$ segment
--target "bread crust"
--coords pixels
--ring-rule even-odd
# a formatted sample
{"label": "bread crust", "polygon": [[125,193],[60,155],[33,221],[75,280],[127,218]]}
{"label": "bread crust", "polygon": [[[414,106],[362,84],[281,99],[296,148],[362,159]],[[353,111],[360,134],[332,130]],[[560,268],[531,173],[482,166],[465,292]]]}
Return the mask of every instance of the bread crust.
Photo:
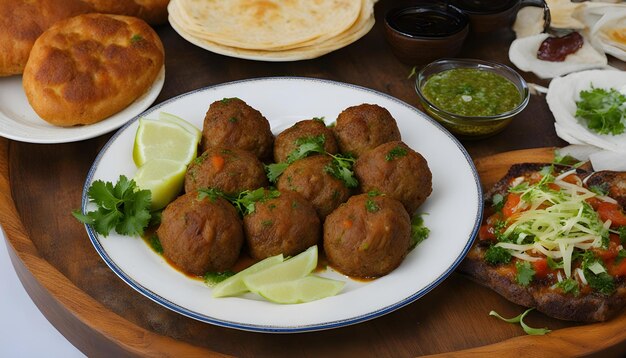
{"label": "bread crust", "polygon": [[96,12],[138,17],[151,24],[157,25],[167,23],[167,8],[169,0],[91,0],[82,0],[86,3],[90,4],[94,8]]}
{"label": "bread crust", "polygon": [[39,37],[33,47],[23,75],[23,86],[30,104],[39,116],[52,124],[60,126],[69,126],[95,123],[120,111],[148,90],[156,78],[163,65],[164,59],[163,46],[157,34],[141,19],[126,16],[97,14],[85,14],[58,22]]}
{"label": "bread crust", "polygon": [[[505,266],[492,266],[485,261],[485,253],[488,247],[485,243],[477,241],[459,267],[459,271],[481,285],[488,287],[512,302],[527,307],[534,307],[539,311],[549,316],[564,320],[586,322],[592,322],[605,321],[619,312],[626,304],[626,282],[623,277],[617,277],[615,283],[616,290],[610,295],[604,295],[596,292],[582,293],[577,297],[550,289],[547,284],[534,281],[525,288],[516,282],[514,272]],[[493,186],[485,195],[485,202],[490,203],[494,194],[506,194],[511,180],[520,177],[528,178],[550,164],[540,163],[523,163],[513,165],[504,177]],[[610,192],[615,191],[625,185],[624,178],[626,173],[606,172],[591,173],[578,169],[578,176],[583,177],[591,176],[589,180],[595,177],[598,182],[606,182]]]}
{"label": "bread crust", "polygon": [[34,43],[43,32],[55,23],[60,20],[91,11],[92,7],[79,0],[34,0],[30,1],[20,0],[0,0],[0,76],[20,75],[23,71]]}

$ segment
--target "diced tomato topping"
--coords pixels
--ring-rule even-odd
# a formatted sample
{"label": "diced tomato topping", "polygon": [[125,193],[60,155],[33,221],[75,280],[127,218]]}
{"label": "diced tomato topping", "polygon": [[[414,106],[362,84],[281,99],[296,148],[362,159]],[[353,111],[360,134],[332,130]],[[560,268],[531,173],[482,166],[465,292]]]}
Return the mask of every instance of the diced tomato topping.
{"label": "diced tomato topping", "polygon": [[521,196],[518,194],[514,193],[510,193],[507,197],[504,205],[502,211],[503,215],[508,218],[510,217],[519,210],[518,205],[519,204],[521,200]]}
{"label": "diced tomato topping", "polygon": [[561,179],[563,181],[572,184],[579,185],[580,183],[578,176],[575,174],[571,174]]}
{"label": "diced tomato topping", "polygon": [[593,209],[597,211],[598,207],[603,201],[595,197],[591,197],[591,198],[586,199],[586,202],[591,205]]}
{"label": "diced tomato topping", "polygon": [[545,278],[549,273],[551,271],[548,265],[547,260],[546,258],[542,258],[536,261],[532,261],[532,265],[535,272],[535,276],[538,278]]}
{"label": "diced tomato topping", "polygon": [[622,209],[618,204],[606,202],[602,202],[598,204],[597,211],[603,221],[611,220],[611,227],[626,226],[626,215]]}
{"label": "diced tomato topping", "polygon": [[622,244],[618,236],[614,234],[610,234],[609,238],[610,238],[608,247],[607,249],[599,248],[593,248],[595,255],[599,257],[606,262],[607,260],[611,260],[617,257],[619,251],[618,247]]}
{"label": "diced tomato topping", "polygon": [[494,226],[489,224],[485,224],[480,227],[478,235],[479,239],[480,240],[484,240],[489,241],[494,240],[496,239],[495,230]]}
{"label": "diced tomato topping", "polygon": [[558,185],[554,183],[548,183],[548,186],[551,190],[556,191],[560,191],[561,189],[562,188]]}
{"label": "diced tomato topping", "polygon": [[607,262],[607,269],[609,274],[613,276],[626,276],[626,259],[622,259],[619,263],[615,264],[615,260],[610,260],[610,262]]}
{"label": "diced tomato topping", "polygon": [[224,157],[217,155],[212,155],[210,159],[213,167],[216,171],[220,171],[223,169],[225,162],[225,161]]}

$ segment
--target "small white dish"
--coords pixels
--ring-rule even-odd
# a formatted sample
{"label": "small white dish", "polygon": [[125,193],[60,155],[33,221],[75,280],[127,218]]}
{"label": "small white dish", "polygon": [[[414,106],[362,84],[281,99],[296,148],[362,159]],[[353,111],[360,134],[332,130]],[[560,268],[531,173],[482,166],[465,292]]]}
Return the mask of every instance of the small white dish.
{"label": "small white dish", "polygon": [[165,78],[165,67],[162,67],[154,82],[146,92],[126,108],[106,119],[90,125],[67,127],[54,126],[39,117],[31,107],[22,86],[22,76],[15,76],[0,78],[0,136],[13,140],[32,143],[63,143],[79,141],[95,137],[117,129],[146,109],[156,100],[163,86]]}

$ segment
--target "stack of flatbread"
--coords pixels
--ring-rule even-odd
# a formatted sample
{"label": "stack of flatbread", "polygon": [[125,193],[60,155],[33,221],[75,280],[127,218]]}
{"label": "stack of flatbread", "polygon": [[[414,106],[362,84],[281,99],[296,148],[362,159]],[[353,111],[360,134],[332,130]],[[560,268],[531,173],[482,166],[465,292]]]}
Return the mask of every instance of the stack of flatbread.
{"label": "stack of flatbread", "polygon": [[168,7],[170,24],[187,41],[213,52],[233,57],[269,61],[290,61],[315,58],[348,45],[367,34],[374,24],[373,6],[376,0],[292,0],[288,1],[270,0],[240,0],[218,1],[188,0],[172,0]]}

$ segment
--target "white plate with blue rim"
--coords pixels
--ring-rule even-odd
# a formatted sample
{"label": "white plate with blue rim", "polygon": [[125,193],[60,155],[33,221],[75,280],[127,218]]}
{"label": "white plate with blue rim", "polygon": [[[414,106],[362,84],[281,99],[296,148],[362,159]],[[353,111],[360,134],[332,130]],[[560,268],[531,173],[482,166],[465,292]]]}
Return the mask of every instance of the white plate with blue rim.
{"label": "white plate with blue rim", "polygon": [[10,139],[23,142],[48,144],[74,142],[89,139],[118,129],[148,108],[157,98],[164,84],[165,76],[165,67],[163,67],[148,90],[128,106],[115,114],[94,124],[78,126],[65,127],[55,126],[47,122],[37,115],[30,105],[22,86],[22,76],[13,76],[0,78],[0,136]]}
{"label": "white plate with blue rim", "polygon": [[[200,280],[191,278],[171,267],[162,256],[156,253],[139,237],[121,236],[113,233],[104,238],[86,224],[87,232],[95,248],[107,265],[125,282],[140,293],[168,309],[200,321],[229,328],[268,333],[291,333],[330,329],[358,323],[381,316],[410,304],[419,304],[418,300],[448,277],[468,252],[476,235],[482,216],[482,193],[478,175],[471,159],[463,147],[450,133],[429,117],[415,108],[386,94],[349,84],[309,78],[280,77],[253,79],[222,84],[193,91],[168,100],[144,112],[140,117],[157,118],[160,111],[177,115],[201,128],[206,111],[212,102],[229,97],[238,97],[257,109],[269,120],[272,130],[276,134],[300,120],[323,116],[329,125],[344,108],[365,103],[374,103],[386,108],[397,121],[403,141],[426,158],[433,175],[433,192],[417,212],[424,213],[425,224],[431,232],[429,237],[408,254],[400,266],[388,275],[371,281],[357,281],[338,273],[329,267],[318,275],[346,281],[345,289],[335,296],[308,303],[285,305],[271,303],[251,294],[238,297],[212,298],[210,289]],[[133,140],[138,126],[137,117],[118,131],[99,153],[87,177],[83,191],[82,208],[83,212],[95,209],[86,196],[86,191],[94,180],[116,182],[120,175],[132,178],[137,170],[132,159]]]}

